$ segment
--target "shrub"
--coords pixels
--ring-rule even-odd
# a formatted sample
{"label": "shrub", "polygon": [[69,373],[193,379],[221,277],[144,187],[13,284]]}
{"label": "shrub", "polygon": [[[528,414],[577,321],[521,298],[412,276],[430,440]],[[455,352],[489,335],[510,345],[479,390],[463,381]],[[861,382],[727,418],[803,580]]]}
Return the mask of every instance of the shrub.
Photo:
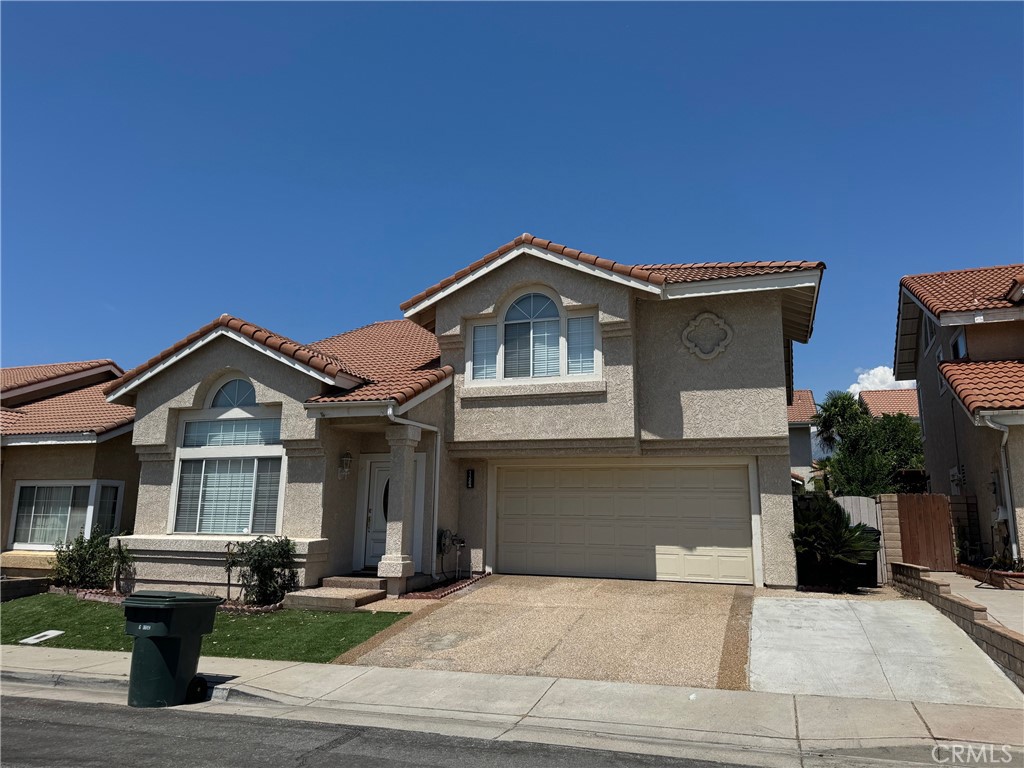
{"label": "shrub", "polygon": [[295,542],[286,537],[261,537],[252,541],[240,542],[228,551],[226,566],[229,580],[232,571],[238,569],[244,603],[256,605],[270,605],[281,601],[286,593],[296,588],[298,579],[295,557]]}
{"label": "shrub", "polygon": [[833,591],[857,591],[857,564],[869,562],[880,548],[876,533],[862,522],[851,526],[849,514],[833,499],[823,494],[808,494],[794,503],[794,531],[792,536],[797,557],[798,579],[801,586],[825,587]]}
{"label": "shrub", "polygon": [[120,592],[122,578],[129,575],[133,558],[119,542],[116,548],[110,548],[110,535],[99,535],[87,538],[80,534],[68,543],[58,542],[55,547],[54,584],[74,589],[109,589],[113,582]]}

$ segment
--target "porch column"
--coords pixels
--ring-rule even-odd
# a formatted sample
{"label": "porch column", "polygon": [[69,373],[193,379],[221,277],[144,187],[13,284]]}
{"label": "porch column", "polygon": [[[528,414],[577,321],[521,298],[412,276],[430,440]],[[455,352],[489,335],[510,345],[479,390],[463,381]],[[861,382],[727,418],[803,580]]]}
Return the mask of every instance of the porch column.
{"label": "porch column", "polygon": [[421,428],[409,425],[397,425],[387,428],[385,434],[390,447],[390,479],[385,552],[378,566],[378,576],[387,579],[387,597],[396,597],[404,592],[407,578],[414,574],[414,561],[412,556],[414,525],[414,504],[415,482],[414,452],[421,438]]}

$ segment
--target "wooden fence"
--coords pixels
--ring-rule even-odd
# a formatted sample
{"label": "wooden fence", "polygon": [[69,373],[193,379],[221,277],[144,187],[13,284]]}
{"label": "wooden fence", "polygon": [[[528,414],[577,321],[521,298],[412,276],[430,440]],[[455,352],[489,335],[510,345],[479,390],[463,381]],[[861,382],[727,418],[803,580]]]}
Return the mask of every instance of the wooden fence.
{"label": "wooden fence", "polygon": [[899,524],[903,561],[938,571],[951,571],[955,569],[954,539],[949,497],[941,494],[898,494]]}

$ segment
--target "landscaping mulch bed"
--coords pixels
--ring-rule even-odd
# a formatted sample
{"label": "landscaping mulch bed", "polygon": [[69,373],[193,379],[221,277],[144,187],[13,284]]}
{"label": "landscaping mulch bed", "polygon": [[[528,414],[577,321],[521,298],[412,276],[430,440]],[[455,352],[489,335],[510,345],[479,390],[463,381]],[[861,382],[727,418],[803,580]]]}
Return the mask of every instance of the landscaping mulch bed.
{"label": "landscaping mulch bed", "polygon": [[401,595],[399,599],[440,599],[448,596],[477,582],[489,575],[485,573],[478,574],[469,578],[456,581],[449,581],[428,591],[412,592]]}

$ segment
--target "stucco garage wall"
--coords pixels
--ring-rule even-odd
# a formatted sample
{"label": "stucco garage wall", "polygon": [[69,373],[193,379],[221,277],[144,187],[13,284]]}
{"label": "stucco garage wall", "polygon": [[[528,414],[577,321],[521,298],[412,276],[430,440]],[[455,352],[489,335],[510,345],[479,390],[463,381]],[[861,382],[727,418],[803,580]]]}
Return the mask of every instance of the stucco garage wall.
{"label": "stucco garage wall", "polygon": [[[521,256],[437,303],[436,330],[442,350],[442,362],[456,368],[451,433],[455,441],[482,441],[500,439],[536,440],[630,437],[634,434],[633,340],[630,329],[633,289],[531,256]],[[603,381],[522,382],[467,385],[465,374],[466,345],[471,343],[466,320],[486,319],[500,321],[498,314],[504,304],[535,287],[546,288],[560,295],[563,309],[599,307],[598,319],[603,358]]]}
{"label": "stucco garage wall", "polygon": [[788,456],[765,456],[757,457],[761,526],[763,575],[765,586],[795,587],[797,583],[795,553],[791,536],[794,526],[792,490],[789,478]]}
{"label": "stucco garage wall", "polygon": [[[637,301],[638,401],[641,435],[643,440],[670,439],[708,439],[788,436],[786,382],[780,298],[773,294],[745,294],[741,295],[660,301]],[[690,322],[704,312],[714,313],[730,327],[734,336],[723,352],[705,361],[688,350],[681,337]]]}

